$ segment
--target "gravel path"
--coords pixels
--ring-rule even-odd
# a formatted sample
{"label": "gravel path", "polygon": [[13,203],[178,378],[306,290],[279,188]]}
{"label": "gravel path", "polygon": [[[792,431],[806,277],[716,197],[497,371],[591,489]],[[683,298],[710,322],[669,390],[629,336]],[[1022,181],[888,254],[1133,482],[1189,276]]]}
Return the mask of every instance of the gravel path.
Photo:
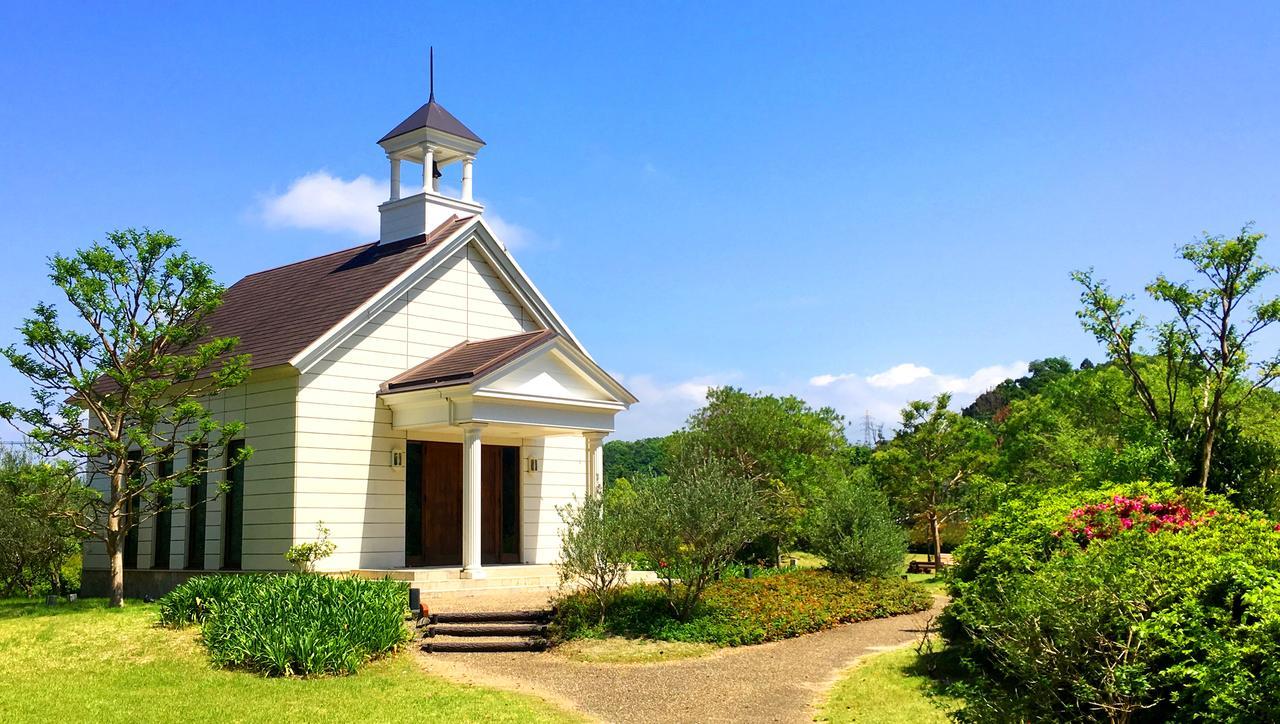
{"label": "gravel path", "polygon": [[532,694],[608,722],[812,722],[817,702],[846,668],[862,655],[901,646],[920,638],[929,619],[939,614],[946,600],[938,597],[928,612],[845,625],[828,631],[767,644],[721,650],[710,656],[649,664],[606,664],[573,662],[555,654],[422,654],[425,668],[447,678]]}

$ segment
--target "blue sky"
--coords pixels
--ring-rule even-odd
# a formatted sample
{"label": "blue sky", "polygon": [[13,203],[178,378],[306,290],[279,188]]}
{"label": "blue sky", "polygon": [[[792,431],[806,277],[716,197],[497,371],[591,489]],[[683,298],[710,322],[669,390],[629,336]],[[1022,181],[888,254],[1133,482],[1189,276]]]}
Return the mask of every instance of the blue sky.
{"label": "blue sky", "polygon": [[[679,424],[706,384],[726,382],[834,404],[851,419],[867,411],[886,421],[905,400],[950,388],[963,400],[1035,357],[1100,355],[1078,326],[1069,270],[1092,265],[1119,287],[1136,290],[1159,271],[1182,275],[1173,250],[1203,230],[1228,234],[1253,219],[1262,231],[1280,231],[1280,83],[1280,7],[1273,4],[922,4],[878,9],[846,3],[442,4],[348,7],[318,3],[141,4],[5,3],[0,12],[0,214],[0,340],[8,342],[26,309],[49,294],[43,260],[124,226],[153,226],[177,234],[229,284],[249,272],[370,240],[361,192],[383,188],[388,170],[376,140],[426,99],[426,45],[436,45],[438,100],[489,142],[476,163],[476,192],[501,221],[521,263],[598,360],[636,391],[643,403],[619,420],[619,437],[661,433]],[[298,179],[309,178],[337,196],[312,216],[299,219]],[[0,399],[24,397],[23,381],[0,369]]]}

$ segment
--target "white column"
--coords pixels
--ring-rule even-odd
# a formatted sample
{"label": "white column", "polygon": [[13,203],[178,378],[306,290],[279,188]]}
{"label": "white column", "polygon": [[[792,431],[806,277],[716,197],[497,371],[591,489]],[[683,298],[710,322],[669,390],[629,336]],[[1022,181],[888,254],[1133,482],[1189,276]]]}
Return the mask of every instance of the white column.
{"label": "white column", "polygon": [[481,564],[482,552],[481,544],[482,522],[481,508],[482,504],[482,478],[481,474],[482,456],[481,431],[485,425],[481,423],[463,423],[464,436],[462,473],[463,481],[462,541],[463,563],[462,578],[478,579],[486,576]]}
{"label": "white column", "polygon": [[592,497],[603,492],[603,465],[604,461],[603,442],[608,433],[594,432],[584,432],[584,437],[586,441],[586,493],[588,497]]}
{"label": "white column", "polygon": [[462,163],[462,181],[461,200],[467,202],[473,201],[473,156],[466,156]]}
{"label": "white column", "polygon": [[390,200],[394,201],[399,199],[401,194],[401,161],[399,157],[389,156],[390,162]]}
{"label": "white column", "polygon": [[424,144],[422,147],[424,156],[423,165],[423,187],[424,191],[432,191],[436,190],[433,171],[434,163],[434,147]]}

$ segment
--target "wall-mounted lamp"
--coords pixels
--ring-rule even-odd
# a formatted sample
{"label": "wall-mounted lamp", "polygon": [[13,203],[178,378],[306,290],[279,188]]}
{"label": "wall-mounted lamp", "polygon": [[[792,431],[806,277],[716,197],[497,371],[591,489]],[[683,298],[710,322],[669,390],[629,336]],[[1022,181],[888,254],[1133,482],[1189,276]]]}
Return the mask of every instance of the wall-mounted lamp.
{"label": "wall-mounted lamp", "polygon": [[404,465],[404,450],[399,448],[395,448],[390,451],[390,466],[394,469],[401,469]]}
{"label": "wall-mounted lamp", "polygon": [[536,473],[539,469],[539,458],[529,457],[527,467],[527,471],[531,473]]}

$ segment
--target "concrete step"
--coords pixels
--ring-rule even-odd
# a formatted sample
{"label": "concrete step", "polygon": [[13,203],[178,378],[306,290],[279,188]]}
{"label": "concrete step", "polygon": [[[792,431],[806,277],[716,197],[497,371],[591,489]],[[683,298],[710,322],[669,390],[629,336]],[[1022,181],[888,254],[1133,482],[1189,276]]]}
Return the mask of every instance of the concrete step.
{"label": "concrete step", "polygon": [[429,653],[446,653],[453,652],[457,653],[476,652],[529,652],[544,651],[548,646],[547,640],[543,638],[532,638],[530,639],[471,640],[442,640],[434,639],[424,642],[421,647],[422,651]]}
{"label": "concrete step", "polygon": [[529,610],[485,611],[466,611],[433,613],[429,616],[431,624],[468,623],[495,623],[499,622],[516,623],[543,623],[550,620],[555,615],[555,609],[533,609]]}
{"label": "concrete step", "polygon": [[492,637],[496,636],[507,637],[545,637],[548,627],[545,623],[478,623],[476,624],[433,624],[426,627],[425,632],[426,637]]}

